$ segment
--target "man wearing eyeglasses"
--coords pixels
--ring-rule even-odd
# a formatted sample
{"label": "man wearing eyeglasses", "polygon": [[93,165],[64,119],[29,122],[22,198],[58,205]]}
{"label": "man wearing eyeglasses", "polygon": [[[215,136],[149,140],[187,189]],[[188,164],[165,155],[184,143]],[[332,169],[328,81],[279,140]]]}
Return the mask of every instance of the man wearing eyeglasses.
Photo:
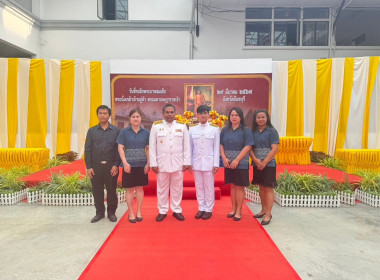
{"label": "man wearing eyeglasses", "polygon": [[197,109],[197,115],[199,122],[196,126],[192,126],[189,131],[190,139],[190,145],[192,165],[192,169],[194,173],[194,176],[196,191],[198,206],[198,211],[195,216],[196,219],[201,219],[206,220],[211,218],[215,200],[214,177],[215,173],[218,171],[219,161],[219,147],[220,145],[219,130],[218,126],[208,123],[210,107],[206,105],[200,105]]}

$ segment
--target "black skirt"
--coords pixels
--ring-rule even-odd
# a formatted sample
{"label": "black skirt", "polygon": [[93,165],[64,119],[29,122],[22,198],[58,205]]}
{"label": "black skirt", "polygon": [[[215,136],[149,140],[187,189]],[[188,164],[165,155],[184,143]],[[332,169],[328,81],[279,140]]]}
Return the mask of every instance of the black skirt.
{"label": "black skirt", "polygon": [[237,186],[245,187],[249,186],[249,169],[235,169],[225,168],[224,173],[225,184],[234,184]]}
{"label": "black skirt", "polygon": [[144,167],[131,167],[131,173],[126,173],[123,169],[122,183],[122,187],[125,188],[132,188],[138,186],[147,186],[148,184],[148,174],[144,174]]}
{"label": "black skirt", "polygon": [[276,176],[276,167],[270,167],[266,166],[263,170],[258,170],[257,166],[253,166],[253,177],[252,184],[260,185],[260,186],[273,188],[277,187]]}

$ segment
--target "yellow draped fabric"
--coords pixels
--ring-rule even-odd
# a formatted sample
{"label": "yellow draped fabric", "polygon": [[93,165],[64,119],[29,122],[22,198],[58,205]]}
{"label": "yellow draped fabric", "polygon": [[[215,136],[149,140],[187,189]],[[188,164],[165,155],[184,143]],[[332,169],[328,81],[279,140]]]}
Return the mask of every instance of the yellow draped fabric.
{"label": "yellow draped fabric", "polygon": [[18,112],[17,105],[18,107],[17,98],[17,88],[18,66],[18,58],[9,58],[8,61],[8,72],[7,95],[7,115],[8,137],[8,148],[15,148],[16,139],[18,123]]}
{"label": "yellow draped fabric", "polygon": [[33,169],[33,171],[38,171],[42,169],[47,165],[49,158],[49,149],[45,148],[9,148],[5,149],[0,149],[0,168],[10,169],[15,166],[20,167],[25,166],[29,167]]}
{"label": "yellow draped fabric", "polygon": [[369,170],[375,172],[380,172],[380,150],[378,149],[338,149],[335,154],[335,158],[342,160],[346,166],[346,171],[349,173],[354,173],[360,170]]}
{"label": "yellow draped fabric", "polygon": [[45,68],[44,60],[42,59],[32,59],[30,65],[29,88],[28,116],[27,122],[26,148],[41,148],[46,147],[45,140],[46,142],[47,126],[47,116],[46,93]]}
{"label": "yellow draped fabric", "polygon": [[312,142],[312,138],[308,137],[280,137],[279,151],[276,155],[276,164],[289,164],[306,165],[310,164],[310,155],[309,148]]}
{"label": "yellow draped fabric", "polygon": [[313,144],[313,151],[320,151],[327,154],[328,146],[329,117],[330,105],[331,79],[332,69],[332,59],[323,59],[321,60],[317,60],[317,86],[316,91],[315,114],[315,124]]}
{"label": "yellow draped fabric", "polygon": [[368,80],[367,90],[366,95],[366,101],[364,115],[363,124],[362,139],[362,143],[363,149],[368,149],[368,140],[369,128],[370,110],[370,106],[372,93],[374,85],[376,80],[377,72],[379,64],[379,57],[370,57]]}
{"label": "yellow draped fabric", "polygon": [[346,58],[345,61],[344,72],[344,76],[343,89],[340,109],[339,120],[337,135],[336,146],[336,150],[341,149],[344,147],[347,129],[347,125],[350,106],[352,89],[353,87],[354,65],[354,58]]}
{"label": "yellow draped fabric", "polygon": [[71,131],[73,109],[74,97],[75,71],[75,60],[62,60],[61,63],[60,79],[59,100],[58,118],[57,131],[57,154],[65,153],[70,151]]}
{"label": "yellow draped fabric", "polygon": [[303,81],[302,60],[298,60],[296,61],[289,61],[288,66],[288,92],[287,113],[286,136],[303,136],[304,125],[303,124],[304,117],[303,110]]}
{"label": "yellow draped fabric", "polygon": [[90,101],[90,127],[94,126],[95,125],[99,122],[97,117],[96,110],[98,106],[102,105],[102,75],[101,62],[99,61],[91,61],[90,66],[90,83],[91,91],[90,89],[91,94]]}

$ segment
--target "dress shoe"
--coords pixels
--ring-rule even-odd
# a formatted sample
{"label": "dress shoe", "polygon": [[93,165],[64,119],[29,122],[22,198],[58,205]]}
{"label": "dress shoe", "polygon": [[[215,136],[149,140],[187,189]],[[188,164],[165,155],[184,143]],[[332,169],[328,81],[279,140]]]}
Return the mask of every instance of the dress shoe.
{"label": "dress shoe", "polygon": [[156,218],[156,221],[159,222],[163,221],[167,215],[168,214],[161,214],[159,213]]}
{"label": "dress shoe", "polygon": [[143,217],[137,217],[136,220],[137,218],[137,222],[141,222],[143,219]]}
{"label": "dress shoe", "polygon": [[203,216],[202,217],[203,220],[206,220],[211,218],[212,214],[212,212],[205,212]]}
{"label": "dress shoe", "polygon": [[233,219],[233,221],[240,221],[241,219],[241,217],[238,217],[234,216]]}
{"label": "dress shoe", "polygon": [[256,218],[261,218],[265,216],[265,213],[261,214],[257,214],[252,217]]}
{"label": "dress shoe", "polygon": [[183,213],[173,213],[173,215],[176,219],[180,221],[184,221],[185,219],[183,215],[181,214]]}
{"label": "dress shoe", "polygon": [[105,217],[104,213],[103,215],[97,214],[96,216],[92,218],[91,223],[95,223],[104,218]]}
{"label": "dress shoe", "polygon": [[117,220],[117,218],[115,214],[108,214],[108,219],[112,222],[116,222]]}
{"label": "dress shoe", "polygon": [[272,214],[270,218],[268,221],[266,221],[262,220],[261,225],[268,225],[270,222],[272,218]]}
{"label": "dress shoe", "polygon": [[236,213],[236,212],[232,213],[229,213],[227,216],[227,218],[233,218]]}
{"label": "dress shoe", "polygon": [[136,223],[136,218],[131,219],[131,218],[128,217],[129,222],[132,223]]}
{"label": "dress shoe", "polygon": [[198,211],[196,215],[195,214],[195,219],[199,219],[202,218],[203,214],[204,216],[205,211]]}

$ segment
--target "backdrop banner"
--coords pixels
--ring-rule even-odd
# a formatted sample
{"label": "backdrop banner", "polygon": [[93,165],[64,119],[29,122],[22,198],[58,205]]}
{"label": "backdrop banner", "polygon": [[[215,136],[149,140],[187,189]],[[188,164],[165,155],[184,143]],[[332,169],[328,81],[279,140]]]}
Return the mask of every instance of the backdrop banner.
{"label": "backdrop banner", "polygon": [[[122,61],[111,62],[111,71],[110,75],[113,121],[120,129],[129,125],[128,115],[131,110],[137,108],[142,111],[142,125],[149,130],[153,122],[162,118],[162,107],[167,103],[173,104],[176,108],[176,113],[181,114],[185,111],[196,112],[197,107],[201,105],[207,105],[220,114],[227,115],[232,107],[237,106],[243,110],[246,124],[252,126],[253,112],[258,109],[270,109],[270,98],[272,81],[271,60],[249,60],[250,63],[245,62],[240,69],[233,67],[229,69],[220,69],[220,60],[209,62],[205,70],[202,64],[206,61],[201,61],[197,68],[192,66],[198,61],[175,61],[177,65],[176,69],[188,69],[182,73],[171,70],[173,61],[161,61],[160,69],[154,69],[147,67],[145,71],[140,71],[131,65],[131,61],[124,61],[126,68],[121,70]],[[201,73],[187,73],[192,69],[202,69]],[[233,60],[226,60],[225,65],[232,64]],[[131,73],[131,67],[140,73]],[[147,64],[147,61],[139,61],[139,63]],[[145,73],[150,69],[151,73]],[[132,64],[137,63],[133,60]],[[117,64],[116,68],[113,63]],[[116,73],[112,70],[119,71]]]}

